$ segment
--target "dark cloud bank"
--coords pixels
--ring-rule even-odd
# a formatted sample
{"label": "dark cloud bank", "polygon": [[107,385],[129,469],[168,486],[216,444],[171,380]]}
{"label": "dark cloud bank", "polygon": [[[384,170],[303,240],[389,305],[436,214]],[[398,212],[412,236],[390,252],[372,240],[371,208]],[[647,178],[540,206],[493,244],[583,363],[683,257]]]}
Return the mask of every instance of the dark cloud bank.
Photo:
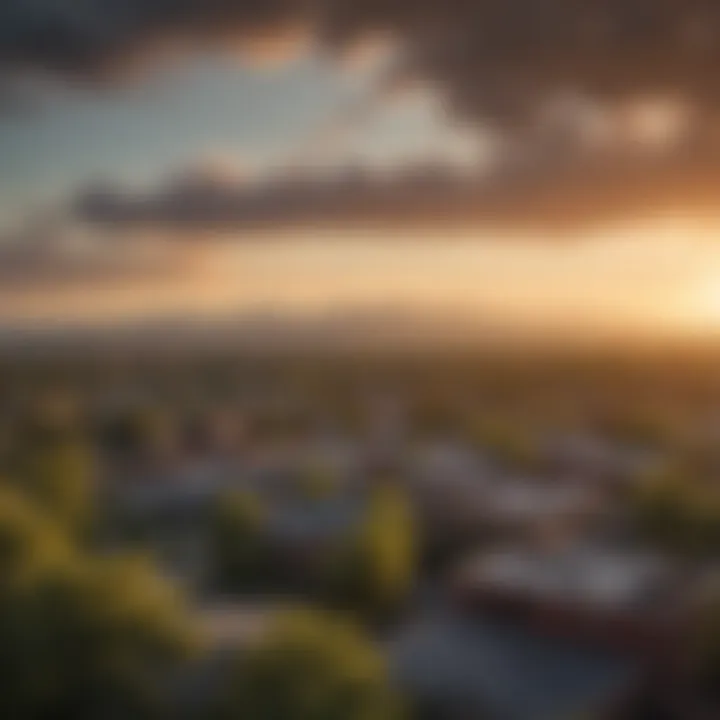
{"label": "dark cloud bank", "polygon": [[[379,31],[396,39],[403,51],[396,73],[429,82],[441,93],[451,114],[483,124],[494,121],[503,131],[523,138],[529,147],[553,149],[551,162],[543,154],[499,171],[492,180],[457,178],[444,169],[417,168],[394,180],[381,181],[347,173],[331,182],[308,178],[288,178],[251,187],[174,181],[142,198],[115,188],[92,188],[78,200],[76,209],[83,218],[113,226],[144,224],[181,228],[350,220],[392,221],[472,218],[502,225],[527,222],[565,225],[668,206],[711,205],[720,184],[720,146],[716,129],[720,95],[720,3],[712,0],[349,0],[4,0],[0,5],[0,79],[30,72],[77,81],[104,82],[154,62],[160,53],[236,46],[299,26],[332,55]],[[536,134],[544,110],[568,94],[611,105],[642,97],[671,98],[692,107],[695,116],[690,141],[659,157],[596,152],[589,158],[570,141],[557,144],[557,135]]]}
{"label": "dark cloud bank", "polygon": [[341,47],[373,31],[386,31],[407,43],[409,65],[421,76],[440,81],[457,108],[473,114],[480,112],[523,113],[538,99],[567,88],[603,95],[643,92],[686,95],[714,109],[720,98],[715,76],[720,66],[720,6],[713,0],[442,0],[159,0],[5,0],[0,6],[0,61],[7,73],[22,67],[79,77],[98,77],[135,64],[162,46],[189,47],[233,43],[299,23],[328,47]]}
{"label": "dark cloud bank", "polygon": [[541,229],[549,232],[576,231],[601,217],[605,221],[621,220],[629,215],[644,216],[676,210],[701,212],[715,207],[720,181],[718,157],[691,152],[643,159],[599,158],[594,162],[534,163],[511,166],[487,176],[470,176],[443,165],[420,165],[386,176],[349,168],[324,178],[306,174],[259,182],[216,182],[203,175],[185,175],[182,180],[169,180],[154,190],[138,193],[112,186],[93,187],[80,194],[72,210],[85,221],[120,230],[148,227],[197,238],[203,230],[218,231],[324,225],[373,225],[440,228],[450,225],[474,223],[499,230]]}

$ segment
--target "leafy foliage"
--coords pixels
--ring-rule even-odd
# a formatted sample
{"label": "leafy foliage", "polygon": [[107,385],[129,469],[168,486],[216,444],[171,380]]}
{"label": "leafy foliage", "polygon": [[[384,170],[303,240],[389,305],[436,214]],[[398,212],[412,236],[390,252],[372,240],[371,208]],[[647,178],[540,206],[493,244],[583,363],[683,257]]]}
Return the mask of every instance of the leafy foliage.
{"label": "leafy foliage", "polygon": [[57,524],[49,522],[29,501],[6,488],[0,492],[0,716],[10,718],[95,718],[111,711],[135,717],[150,717],[160,711],[160,697],[156,695],[157,681],[194,648],[197,639],[186,612],[172,588],[162,581],[143,560],[135,558],[96,558],[83,555],[63,536]]}
{"label": "leafy foliage", "polygon": [[335,599],[343,606],[356,610],[363,614],[381,616],[396,610],[406,598],[414,583],[417,558],[417,541],[415,524],[408,500],[398,487],[388,484],[375,489],[370,500],[366,516],[358,531],[352,535],[338,556],[333,577]]}
{"label": "leafy foliage", "polygon": [[222,715],[229,720],[236,718],[251,718],[255,720],[396,720],[401,717],[400,706],[390,687],[385,666],[379,653],[357,627],[334,616],[308,610],[295,610],[277,618],[265,635],[239,661],[233,681],[223,702]]}
{"label": "leafy foliage", "polygon": [[235,491],[221,496],[215,505],[211,521],[210,536],[211,561],[213,565],[215,580],[222,588],[232,590],[251,589],[256,586],[265,571],[266,559],[266,544],[264,536],[265,514],[261,503],[256,496],[248,492]]}

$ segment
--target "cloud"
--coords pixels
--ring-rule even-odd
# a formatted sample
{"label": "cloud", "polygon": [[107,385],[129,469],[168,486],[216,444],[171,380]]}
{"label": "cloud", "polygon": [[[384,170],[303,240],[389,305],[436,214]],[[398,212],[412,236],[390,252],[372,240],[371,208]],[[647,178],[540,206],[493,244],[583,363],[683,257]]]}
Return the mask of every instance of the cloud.
{"label": "cloud", "polygon": [[474,115],[491,112],[503,117],[523,117],[540,99],[569,90],[602,97],[635,94],[680,95],[715,109],[720,99],[715,78],[720,65],[720,7],[712,0],[479,0],[449,0],[441,3],[431,0],[210,0],[5,0],[0,7],[0,61],[6,72],[22,67],[69,76],[102,77],[166,47],[179,51],[216,46],[259,48],[259,55],[277,56],[306,33],[322,45],[343,49],[379,33],[398,39],[407,52],[407,64],[413,71],[444,86],[455,109]]}
{"label": "cloud", "polygon": [[128,242],[119,247],[81,237],[78,232],[62,225],[60,220],[49,219],[30,224],[20,231],[0,238],[0,295],[15,294],[79,286],[100,285],[170,274],[181,261],[175,256],[171,259],[149,252],[146,243],[143,247],[133,248]]}
{"label": "cloud", "polygon": [[[349,175],[337,179],[337,187],[293,176],[266,186],[217,187],[213,184],[173,182],[149,197],[133,197],[114,189],[87,193],[78,204],[82,215],[107,224],[163,224],[186,227],[325,219],[368,217],[374,219],[414,215],[422,200],[419,215],[437,217],[447,213],[502,223],[521,214],[521,219],[560,219],[662,204],[670,190],[694,204],[683,183],[704,195],[719,184],[705,156],[715,161],[720,143],[715,129],[720,105],[720,5],[714,0],[567,0],[314,0],[4,0],[0,5],[0,80],[24,73],[105,82],[156,63],[158,56],[216,49],[249,54],[261,61],[283,59],[310,45],[341,62],[378,36],[393,50],[389,72],[377,79],[381,92],[415,81],[426,83],[441,94],[447,112],[475,123],[484,132],[492,120],[534,154],[551,149],[562,162],[525,162],[526,179],[518,179],[515,168],[489,185],[435,175],[404,178],[387,186]],[[587,156],[585,144],[607,139],[602,123],[591,124],[565,104],[568,98],[616,111],[633,142],[653,151],[691,137],[701,149],[689,157],[686,151],[627,161],[621,152],[609,152],[610,161]],[[627,138],[612,130],[610,147],[627,151]],[[635,102],[650,99],[642,113]],[[350,116],[362,115],[364,109],[350,108]],[[538,167],[549,181],[538,180]]]}
{"label": "cloud", "polygon": [[667,153],[646,153],[644,146],[631,153],[627,148],[594,152],[581,158],[554,154],[551,147],[531,155],[522,151],[490,173],[469,172],[464,168],[442,163],[418,163],[390,172],[347,167],[320,174],[300,171],[263,180],[210,173],[203,166],[177,174],[152,189],[138,192],[111,185],[89,187],[77,194],[71,209],[81,221],[109,229],[166,231],[179,240],[204,237],[206,233],[228,232],[242,238],[242,230],[291,228],[299,226],[397,225],[425,227],[434,223],[442,227],[452,223],[471,224],[509,231],[535,229],[571,232],[602,219],[606,222],[661,212],[713,212],[720,187],[720,156],[701,145],[684,144]]}
{"label": "cloud", "polygon": [[108,79],[153,57],[158,52],[178,52],[213,46],[236,47],[246,37],[248,47],[258,46],[259,56],[278,53],[276,38],[288,38],[288,27],[297,27],[306,14],[303,0],[134,0],[6,0],[0,6],[0,60],[6,71],[23,68],[74,78]]}
{"label": "cloud", "polygon": [[236,230],[246,228],[278,227],[325,223],[391,222],[415,212],[419,203],[427,209],[431,204],[439,213],[446,204],[456,204],[473,184],[457,171],[441,165],[419,165],[391,175],[370,172],[358,167],[348,167],[320,174],[300,171],[268,179],[231,183],[224,177],[219,179],[204,172],[185,171],[153,190],[143,193],[135,193],[111,186],[90,187],[80,194],[73,206],[77,216],[84,221],[115,228],[139,227],[171,230],[181,236],[184,231],[196,237],[202,230]]}

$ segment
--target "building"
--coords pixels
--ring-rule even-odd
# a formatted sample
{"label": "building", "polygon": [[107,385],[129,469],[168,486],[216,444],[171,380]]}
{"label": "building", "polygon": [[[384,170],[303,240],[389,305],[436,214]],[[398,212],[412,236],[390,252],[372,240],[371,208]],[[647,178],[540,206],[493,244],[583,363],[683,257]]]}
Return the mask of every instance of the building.
{"label": "building", "polygon": [[479,609],[524,624],[552,637],[571,639],[624,651],[659,662],[673,662],[678,637],[682,634],[685,607],[682,601],[682,578],[672,564],[659,556],[589,547],[555,551],[509,547],[477,555],[462,563],[453,577],[454,595],[461,607]]}
{"label": "building", "polygon": [[410,623],[391,644],[390,663],[396,681],[406,695],[413,699],[420,718],[435,720],[573,720],[580,718],[599,720],[625,717],[625,711],[641,691],[644,682],[642,666],[632,657],[603,648],[591,648],[565,640],[557,640],[517,624],[501,622],[485,617],[470,617],[454,613],[434,614]]}
{"label": "building", "polygon": [[538,477],[512,477],[499,480],[486,488],[477,508],[478,515],[484,524],[493,528],[497,533],[516,538],[523,536],[533,539],[574,536],[581,534],[604,514],[605,506],[602,496],[594,487],[571,480],[549,480]]}

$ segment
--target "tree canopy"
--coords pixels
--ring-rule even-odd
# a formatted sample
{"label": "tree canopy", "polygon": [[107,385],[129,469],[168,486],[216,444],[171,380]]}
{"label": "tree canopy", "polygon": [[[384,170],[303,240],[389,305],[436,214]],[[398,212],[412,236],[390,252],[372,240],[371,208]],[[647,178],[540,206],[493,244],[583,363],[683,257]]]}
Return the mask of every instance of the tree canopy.
{"label": "tree canopy", "polygon": [[215,582],[225,589],[232,590],[252,590],[266,570],[266,544],[264,535],[265,513],[261,501],[250,492],[234,491],[222,494],[214,504],[210,526],[210,540],[211,560]]}
{"label": "tree canopy", "polygon": [[228,720],[251,718],[255,720],[397,720],[402,716],[400,705],[390,685],[386,668],[381,655],[358,627],[338,617],[309,610],[295,610],[280,615],[258,642],[239,658],[236,671],[223,702],[221,715]]}
{"label": "tree canopy", "polygon": [[90,719],[110,713],[126,717],[152,717],[161,707],[157,681],[191,653],[199,639],[178,595],[153,570],[144,559],[132,557],[99,558],[84,554],[26,498],[5,487],[0,490],[0,716],[20,720],[54,718]]}
{"label": "tree canopy", "polygon": [[344,607],[359,611],[361,615],[382,616],[397,609],[406,598],[414,583],[417,559],[417,543],[416,528],[409,502],[400,488],[390,484],[383,484],[372,492],[366,514],[358,529],[351,534],[345,545],[337,555],[335,569],[332,577],[335,599]]}

